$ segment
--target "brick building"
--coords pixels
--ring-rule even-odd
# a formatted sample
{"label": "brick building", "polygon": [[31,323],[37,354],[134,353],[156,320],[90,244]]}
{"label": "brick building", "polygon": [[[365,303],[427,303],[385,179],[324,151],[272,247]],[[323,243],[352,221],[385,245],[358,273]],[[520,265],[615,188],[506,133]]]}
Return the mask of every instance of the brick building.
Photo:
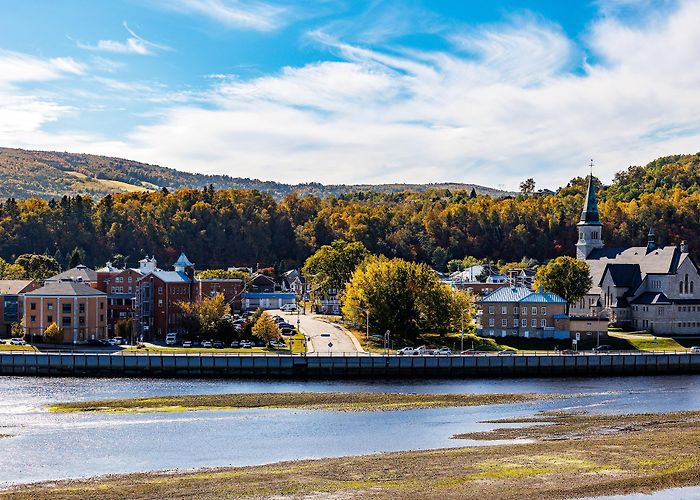
{"label": "brick building", "polygon": [[136,291],[135,312],[137,332],[143,340],[163,340],[167,333],[185,333],[186,329],[182,323],[182,315],[178,302],[193,302],[222,293],[234,310],[240,310],[240,296],[244,287],[243,279],[196,279],[194,265],[183,252],[173,267],[173,271],[152,270],[139,279]]}
{"label": "brick building", "polygon": [[41,287],[24,294],[24,313],[25,333],[35,337],[42,336],[47,327],[54,322],[64,331],[64,343],[82,343],[92,339],[107,338],[107,294],[79,281],[66,281],[49,282]]}
{"label": "brick building", "polygon": [[40,285],[33,280],[0,280],[0,320],[2,324],[0,332],[0,336],[9,337],[11,336],[12,325],[18,322],[23,316],[24,293],[38,288]]}

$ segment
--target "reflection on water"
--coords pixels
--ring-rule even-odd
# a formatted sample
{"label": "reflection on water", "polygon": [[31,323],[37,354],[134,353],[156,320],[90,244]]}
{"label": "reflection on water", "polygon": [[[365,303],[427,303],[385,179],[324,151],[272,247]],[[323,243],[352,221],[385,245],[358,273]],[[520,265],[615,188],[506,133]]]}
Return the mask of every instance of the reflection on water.
{"label": "reflection on water", "polygon": [[[424,381],[405,382],[331,381],[326,382],[274,381],[21,378],[0,378],[0,434],[13,434],[14,438],[0,439],[0,461],[11,466],[0,467],[0,485],[13,483],[124,472],[185,468],[250,465],[285,460],[482,444],[450,439],[453,434],[494,428],[494,424],[479,424],[481,420],[529,415],[542,410],[565,409],[607,413],[700,409],[700,378],[693,376],[630,378]],[[280,409],[120,415],[96,414],[51,414],[41,407],[52,402],[166,395],[289,391],[370,391],[440,393],[542,392],[587,394],[568,399],[509,405],[382,412],[351,413]]]}

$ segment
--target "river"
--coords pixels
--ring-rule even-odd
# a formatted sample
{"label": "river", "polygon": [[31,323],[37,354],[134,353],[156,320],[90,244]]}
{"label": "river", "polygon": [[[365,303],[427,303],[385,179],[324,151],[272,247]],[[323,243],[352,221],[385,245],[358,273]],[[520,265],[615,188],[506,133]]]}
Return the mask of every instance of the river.
{"label": "river", "polygon": [[[481,420],[530,415],[543,410],[581,410],[609,414],[700,409],[700,376],[497,380],[381,381],[322,382],[276,381],[41,378],[4,377],[0,379],[0,433],[13,436],[0,440],[0,485],[130,472],[207,467],[252,465],[288,460],[460,446],[486,443],[449,439],[453,434],[493,428],[495,424],[482,424]],[[348,413],[328,411],[276,409],[135,414],[48,413],[43,405],[60,402],[128,397],[146,397],[164,395],[292,391],[368,391],[438,393],[536,392],[578,394],[573,398],[506,405],[379,412]]]}

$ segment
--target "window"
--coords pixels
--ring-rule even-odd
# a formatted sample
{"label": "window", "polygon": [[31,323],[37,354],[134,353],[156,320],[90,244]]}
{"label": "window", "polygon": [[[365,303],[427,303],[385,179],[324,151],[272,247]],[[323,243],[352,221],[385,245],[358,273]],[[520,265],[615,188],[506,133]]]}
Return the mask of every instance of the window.
{"label": "window", "polygon": [[158,301],[158,306],[161,307],[163,306],[163,301],[164,300],[160,299]]}
{"label": "window", "polygon": [[31,311],[32,310],[36,310],[36,303],[32,302],[30,306]]}
{"label": "window", "polygon": [[663,316],[664,314],[664,307],[658,307],[657,310],[659,316]]}
{"label": "window", "polygon": [[117,278],[116,276],[115,282],[119,283],[123,283],[124,282],[124,278],[120,276],[118,276]]}
{"label": "window", "polygon": [[130,275],[128,278],[128,283],[132,283],[132,278]]}
{"label": "window", "polygon": [[541,307],[541,315],[546,315],[547,313],[547,308],[545,307]]}
{"label": "window", "polygon": [[495,313],[495,309],[494,306],[489,306],[489,314],[492,315]]}
{"label": "window", "polygon": [[103,322],[104,320],[104,316],[102,313],[100,316],[100,322]]}
{"label": "window", "polygon": [[62,317],[62,326],[66,327],[67,326],[71,326],[71,317],[69,316],[66,316]]}
{"label": "window", "polygon": [[84,314],[85,312],[85,305],[84,303],[80,303],[79,306],[79,312],[80,314]]}
{"label": "window", "polygon": [[683,294],[683,282],[679,282],[679,293],[682,294]]}
{"label": "window", "polygon": [[533,318],[531,321],[531,326],[533,327],[537,327],[537,320]]}
{"label": "window", "polygon": [[514,308],[513,313],[517,315],[518,313],[519,315],[519,308],[518,306],[514,306]]}
{"label": "window", "polygon": [[541,319],[541,327],[544,328],[547,326],[547,322],[546,319]]}
{"label": "window", "polygon": [[71,305],[70,303],[66,303],[62,304],[62,313],[65,314],[70,314],[72,310]]}
{"label": "window", "polygon": [[514,318],[513,323],[514,328],[517,328],[519,323],[518,324],[518,319],[516,318]]}
{"label": "window", "polygon": [[31,317],[30,315],[30,322],[36,322],[36,316],[32,315]]}
{"label": "window", "polygon": [[79,324],[80,326],[84,326],[85,324],[85,318],[83,317],[79,317]]}
{"label": "window", "polygon": [[103,310],[104,308],[104,302],[100,302],[100,310]]}
{"label": "window", "polygon": [[54,304],[50,303],[48,304],[47,305],[47,310],[52,311],[53,309],[53,305]]}
{"label": "window", "polygon": [[160,287],[158,289],[158,294],[161,295],[162,295],[163,291],[163,289],[164,288]]}
{"label": "window", "polygon": [[507,315],[507,306],[502,306],[501,309],[501,314],[505,315],[506,313]]}
{"label": "window", "polygon": [[694,281],[691,281],[690,284],[690,292],[691,294],[694,293]]}
{"label": "window", "polygon": [[49,324],[53,323],[53,317],[52,315],[48,315],[47,318],[47,323]]}
{"label": "window", "polygon": [[532,305],[531,310],[532,315],[536,315],[537,313],[537,306],[533,306]]}
{"label": "window", "polygon": [[503,327],[507,327],[508,325],[507,319],[506,318],[502,318],[501,326]]}
{"label": "window", "polygon": [[495,319],[493,318],[489,318],[489,325],[490,327],[494,327],[495,325]]}

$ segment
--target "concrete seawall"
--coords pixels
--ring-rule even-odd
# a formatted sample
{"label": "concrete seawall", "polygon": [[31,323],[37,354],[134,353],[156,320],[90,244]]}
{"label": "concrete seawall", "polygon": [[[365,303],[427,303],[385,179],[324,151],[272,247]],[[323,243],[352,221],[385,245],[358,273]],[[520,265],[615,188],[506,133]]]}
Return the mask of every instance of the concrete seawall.
{"label": "concrete seawall", "polygon": [[337,379],[360,378],[459,378],[482,377],[524,377],[677,374],[700,373],[700,354],[653,354],[458,356],[443,357],[435,356],[269,356],[151,354],[137,354],[121,355],[94,353],[35,353],[8,352],[0,354],[0,375],[102,377],[184,377]]}

